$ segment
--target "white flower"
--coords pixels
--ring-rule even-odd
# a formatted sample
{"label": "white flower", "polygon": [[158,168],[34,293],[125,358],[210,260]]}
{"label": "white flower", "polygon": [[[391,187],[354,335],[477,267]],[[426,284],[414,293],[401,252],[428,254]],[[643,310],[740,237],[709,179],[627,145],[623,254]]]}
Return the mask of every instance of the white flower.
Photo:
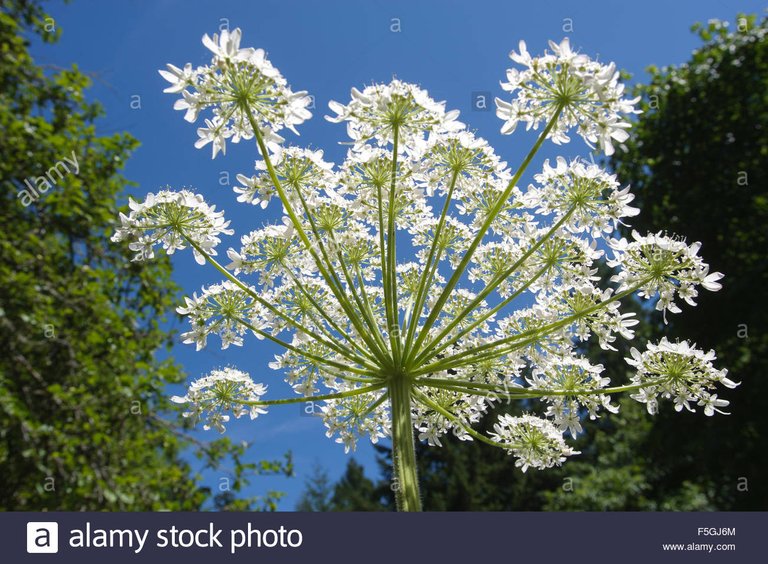
{"label": "white flower", "polygon": [[174,108],[186,111],[185,119],[193,123],[202,111],[211,108],[213,115],[211,119],[206,119],[206,126],[198,129],[199,139],[195,146],[200,148],[212,142],[214,159],[219,152],[226,153],[226,139],[236,143],[243,139],[253,139],[255,123],[269,148],[273,148],[284,141],[277,133],[284,127],[296,132],[295,127],[311,117],[308,107],[312,101],[306,92],[293,92],[278,70],[268,60],[263,50],[250,48],[240,49],[241,31],[237,29],[231,32],[224,30],[221,35],[203,36],[203,44],[213,52],[212,65],[193,68],[188,64],[181,70],[170,64],[159,73],[172,84],[165,92],[181,93],[182,98],[175,103]]}
{"label": "white flower", "polygon": [[281,225],[269,225],[243,236],[241,240],[242,247],[239,253],[230,248],[227,253],[232,262],[226,267],[233,270],[236,274],[258,272],[260,276],[260,283],[267,288],[272,287],[276,281],[284,277],[290,277],[294,269],[300,268],[300,258],[299,254],[302,250],[295,237],[291,226]]}
{"label": "white flower", "polygon": [[473,440],[464,427],[477,424],[492,404],[492,400],[455,391],[429,388],[425,387],[419,391],[432,402],[452,413],[462,424],[458,424],[454,421],[435,411],[431,407],[419,403],[415,405],[413,416],[413,424],[418,433],[419,440],[425,440],[432,446],[443,446],[439,438],[451,430],[457,438],[464,440]]}
{"label": "white flower", "polygon": [[541,187],[531,186],[525,196],[526,204],[541,214],[557,213],[557,220],[571,212],[565,227],[573,233],[588,232],[595,238],[611,233],[618,223],[622,223],[620,218],[635,216],[640,210],[629,205],[634,198],[627,187],[621,190],[615,175],[610,175],[596,165],[577,159],[568,164],[562,157],[558,157],[554,168],[550,165],[549,160],[545,161],[543,171],[534,178]]}
{"label": "white flower", "polygon": [[[336,437],[335,442],[344,445],[345,453],[356,449],[357,435],[368,435],[372,443],[376,444],[380,438],[389,437],[389,413],[387,403],[381,403],[375,409],[370,408],[381,398],[382,392],[371,392],[371,393],[355,395],[346,398],[326,401],[321,408],[323,421],[327,429],[326,434],[328,438]],[[354,390],[356,386],[343,383],[334,383],[333,388],[339,391],[349,391]]]}
{"label": "white flower", "polygon": [[325,117],[330,121],[337,123],[344,121],[349,121],[347,131],[358,149],[373,139],[381,146],[394,142],[394,130],[397,129],[401,140],[406,147],[412,148],[425,140],[425,132],[449,132],[463,129],[464,125],[456,119],[460,113],[456,110],[445,112],[445,102],[435,102],[426,91],[414,85],[395,80],[386,85],[375,85],[366,87],[362,92],[353,87],[351,91],[352,98],[349,104],[345,106],[335,101],[330,102],[328,107],[338,115]]}
{"label": "white flower", "polygon": [[589,144],[598,143],[606,154],[610,155],[614,153],[613,141],[622,142],[627,138],[626,128],[630,126],[628,122],[621,120],[624,114],[641,113],[633,108],[639,97],[632,100],[623,99],[624,86],[618,82],[619,74],[614,65],[603,65],[573,51],[566,37],[560,44],[548,43],[553,53],[534,58],[528,53],[525,42],[520,42],[519,53],[511,52],[509,58],[526,68],[522,70],[512,69],[507,70],[507,82],[500,83],[504,90],[517,95],[511,102],[496,98],[497,116],[505,122],[500,131],[504,134],[512,133],[520,122],[525,122],[528,129],[535,129],[552,119],[556,111],[560,111],[557,121],[548,135],[556,144],[569,142],[567,132],[575,126],[579,135]]}
{"label": "white flower", "polygon": [[585,358],[568,357],[548,355],[532,372],[526,379],[533,389],[558,391],[558,395],[549,396],[545,394],[541,398],[549,404],[546,414],[551,417],[561,432],[568,431],[574,439],[581,430],[579,410],[586,409],[591,419],[598,417],[598,412],[602,407],[615,414],[619,408],[610,403],[610,396],[603,394],[593,393],[609,385],[610,380],[601,376],[603,365],[591,365]]}
{"label": "white flower", "polygon": [[[323,160],[323,150],[314,151],[297,147],[276,147],[270,159],[274,171],[289,199],[289,203],[300,210],[305,204],[313,207],[318,202],[317,197],[333,188],[337,180],[332,171],[334,165]],[[264,209],[277,193],[272,178],[267,172],[267,166],[265,160],[258,160],[255,167],[258,174],[250,177],[240,174],[236,178],[243,186],[234,187],[234,191],[239,194],[238,201],[259,205]],[[300,198],[304,198],[303,204]]]}
{"label": "white flower", "polygon": [[195,148],[201,148],[209,143],[213,142],[213,157],[214,159],[219,151],[226,155],[226,139],[230,137],[234,134],[233,130],[225,128],[225,123],[220,117],[216,116],[213,121],[206,119],[205,122],[206,127],[197,128],[199,138],[195,143]]}
{"label": "white flower", "polygon": [[633,230],[632,235],[633,241],[629,242],[625,239],[608,241],[614,252],[614,258],[607,261],[608,266],[618,267],[622,270],[610,280],[620,284],[619,292],[640,284],[639,295],[648,299],[659,296],[655,309],[664,312],[666,323],[666,312],[678,313],[681,311],[674,301],[675,296],[679,296],[690,305],[697,305],[694,299],[698,294],[696,287],[700,285],[711,291],[717,291],[722,287],[717,281],[724,276],[720,273],[709,273],[709,267],[698,255],[701,244],[697,242],[690,245],[681,240],[657,233],[644,236]]}
{"label": "white flower", "polygon": [[639,391],[630,397],[647,404],[649,413],[653,414],[657,412],[657,398],[674,399],[676,412],[684,408],[693,412],[692,402],[703,406],[706,415],[711,416],[715,412],[724,413],[717,408],[727,406],[729,402],[718,398],[716,394],[710,394],[717,384],[733,389],[740,384],[727,379],[727,369],[715,369],[711,362],[717,358],[712,350],[706,353],[685,341],[672,343],[664,337],[658,344],[649,343],[645,352],[641,353],[635,348],[631,348],[631,357],[625,360],[637,370],[631,381],[635,385],[642,385]]}
{"label": "white flower", "polygon": [[191,383],[185,396],[171,396],[171,402],[182,404],[187,404],[189,411],[182,413],[186,417],[191,417],[195,422],[205,420],[204,430],[214,428],[223,434],[225,430],[224,423],[229,422],[230,416],[224,412],[230,411],[237,418],[248,414],[252,420],[267,413],[266,409],[257,403],[266,392],[267,388],[264,384],[254,383],[248,374],[239,370],[227,367],[222,369],[212,371],[207,375]]}
{"label": "white flower", "polygon": [[494,425],[494,432],[490,435],[496,441],[504,444],[508,453],[517,457],[516,464],[524,472],[530,467],[542,469],[561,465],[567,457],[579,453],[567,445],[558,429],[550,421],[529,415],[514,417],[508,414],[502,414]]}
{"label": "white flower", "polygon": [[205,34],[202,39],[203,43],[214,55],[214,60],[218,62],[226,62],[240,60],[246,60],[253,56],[253,49],[239,49],[241,38],[241,30],[238,28],[231,32],[226,29],[222,31],[221,36],[214,34],[212,38]]}
{"label": "white flower", "polygon": [[[247,321],[255,329],[263,331],[270,327],[272,318],[261,304],[255,303],[251,296],[230,281],[224,281],[224,283],[203,287],[200,297],[195,293],[192,298],[185,297],[185,305],[177,308],[178,313],[189,317],[191,330],[181,335],[184,344],[194,343],[198,351],[206,346],[208,335],[216,333],[220,336],[223,350],[231,345],[242,346],[243,342],[242,335],[248,330],[242,321]],[[258,339],[264,339],[260,333],[255,333]]]}
{"label": "white flower", "polygon": [[[112,241],[118,242],[126,239],[130,241],[129,248],[138,252],[133,260],[138,261],[154,258],[154,246],[160,243],[169,255],[178,249],[184,249],[191,243],[210,255],[216,255],[215,248],[220,241],[219,235],[232,235],[234,230],[228,229],[229,221],[225,221],[223,212],[216,212],[214,207],[205,203],[202,197],[187,190],[176,191],[164,190],[156,194],[150,193],[142,203],[129,199],[130,215],[120,214],[121,224],[112,237]],[[204,256],[195,247],[194,256],[199,265],[205,263]]]}
{"label": "white flower", "polygon": [[183,91],[187,87],[193,85],[197,73],[189,62],[181,69],[171,64],[167,64],[167,70],[160,70],[159,72],[164,79],[171,83],[171,85],[162,91],[168,93],[178,93]]}

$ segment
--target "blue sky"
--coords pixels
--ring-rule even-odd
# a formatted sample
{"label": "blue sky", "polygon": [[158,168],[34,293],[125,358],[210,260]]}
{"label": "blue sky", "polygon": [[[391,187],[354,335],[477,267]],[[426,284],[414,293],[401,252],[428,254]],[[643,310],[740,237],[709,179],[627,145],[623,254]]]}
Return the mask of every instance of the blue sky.
{"label": "blue sky", "polygon": [[[688,30],[692,23],[717,18],[734,22],[737,12],[760,13],[767,7],[763,2],[711,0],[625,2],[373,0],[277,1],[273,0],[204,2],[199,0],[117,1],[75,0],[69,5],[55,0],[46,6],[63,32],[60,42],[52,46],[35,43],[32,51],[38,63],[65,66],[76,64],[95,79],[89,95],[103,104],[107,115],[97,126],[103,135],[127,130],[143,144],[126,164],[125,175],[139,185],[128,192],[137,199],[162,187],[193,187],[226,212],[238,236],[274,218],[279,208],[273,204],[266,210],[237,203],[231,188],[220,184],[238,173],[251,174],[257,150],[253,144],[228,145],[227,156],[210,159],[210,148],[194,149],[195,127],[182,120],[182,113],[172,109],[176,96],[161,93],[166,84],[156,71],[167,64],[207,64],[209,56],[199,39],[223,26],[243,28],[243,46],[262,47],[295,90],[308,90],[316,99],[315,117],[300,127],[300,138],[287,133],[288,142],[325,149],[326,160],[341,161],[345,149],[337,144],[345,139],[345,127],[325,121],[329,99],[347,103],[350,88],[397,78],[422,85],[435,99],[447,101],[447,109],[460,109],[463,121],[488,140],[513,168],[535,138],[522,132],[506,137],[498,133],[501,123],[492,111],[473,110],[473,95],[502,96],[499,84],[511,62],[506,55],[524,38],[532,54],[545,50],[547,41],[569,36],[574,47],[602,61],[613,61],[642,83],[647,65],[682,64],[699,42]],[[317,460],[335,480],[341,475],[349,457],[342,447],[325,438],[321,420],[301,415],[301,406],[289,406],[252,422],[237,422],[228,428],[232,439],[253,441],[252,458],[278,458],[289,449],[295,454],[296,478],[256,478],[253,493],[272,488],[288,492],[279,508],[291,511],[300,495],[305,477]],[[232,364],[251,373],[255,380],[270,383],[270,397],[287,396],[291,391],[267,365],[278,348],[251,338],[243,349],[219,350],[213,338],[206,349],[196,354],[193,346],[178,344],[173,352],[193,379],[215,367]],[[188,252],[174,255],[175,278],[188,294],[220,279],[212,268],[199,267]],[[375,476],[374,450],[363,442],[354,456]],[[585,156],[587,148],[578,139],[548,155]],[[205,479],[215,488],[221,475],[209,474]],[[238,245],[236,237],[224,242],[222,248]]]}

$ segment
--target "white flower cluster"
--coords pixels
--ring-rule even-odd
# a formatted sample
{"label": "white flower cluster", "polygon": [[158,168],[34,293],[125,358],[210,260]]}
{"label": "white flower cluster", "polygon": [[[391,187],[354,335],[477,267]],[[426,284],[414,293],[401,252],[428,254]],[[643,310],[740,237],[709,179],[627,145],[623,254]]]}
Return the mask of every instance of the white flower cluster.
{"label": "white flower cluster", "polygon": [[641,353],[635,348],[630,349],[631,357],[625,360],[638,371],[632,378],[632,383],[641,387],[637,393],[630,395],[634,399],[645,404],[649,413],[654,414],[658,412],[658,398],[670,399],[674,401],[676,411],[680,411],[684,408],[689,411],[694,411],[693,404],[703,407],[705,415],[712,416],[715,412],[725,413],[718,408],[729,406],[729,401],[719,398],[717,394],[711,393],[717,384],[733,389],[740,384],[727,379],[727,369],[715,369],[711,363],[716,357],[714,351],[704,352],[685,341],[672,343],[663,337],[658,344],[648,343],[646,351]]}
{"label": "white flower cluster", "polygon": [[556,167],[551,167],[548,160],[544,163],[543,171],[534,177],[539,187],[531,186],[525,197],[526,204],[540,214],[556,214],[557,218],[569,216],[563,227],[573,233],[590,232],[594,238],[601,237],[603,233],[610,234],[621,221],[622,217],[636,216],[640,209],[628,206],[635,196],[629,192],[629,187],[621,188],[615,176],[607,173],[597,165],[588,163],[578,159],[568,163],[562,157],[558,157]]}
{"label": "white flower cluster", "polygon": [[562,433],[568,431],[574,439],[582,431],[580,410],[585,408],[591,419],[597,418],[599,409],[604,408],[613,413],[618,412],[618,406],[610,404],[610,396],[598,393],[583,394],[585,391],[598,392],[610,383],[610,379],[602,376],[604,366],[591,364],[585,358],[567,357],[560,358],[552,357],[534,370],[526,379],[530,386],[535,389],[556,391],[558,395],[551,396],[543,395],[541,399],[549,404],[546,413]]}
{"label": "white flower cluster", "polygon": [[230,248],[227,253],[231,261],[227,268],[232,269],[235,274],[244,273],[258,273],[260,277],[259,283],[266,288],[271,288],[280,277],[285,276],[290,270],[291,262],[297,254],[295,247],[297,243],[294,236],[292,227],[285,224],[269,225],[245,235],[241,239],[242,248],[239,252]]}
{"label": "white flower cluster", "polygon": [[[326,437],[334,438],[335,442],[343,445],[346,453],[356,448],[358,436],[368,436],[373,444],[390,435],[390,420],[388,406],[383,402],[382,392],[355,395],[342,400],[328,400],[321,408],[322,417],[326,428]],[[337,388],[339,391],[356,389],[354,387],[340,383]]]}
{"label": "white flower cluster", "polygon": [[[197,145],[214,142],[214,155],[229,140],[253,137],[256,122],[267,142],[252,173],[238,175],[237,201],[265,208],[275,198],[282,204],[282,218],[242,236],[240,249],[228,248],[229,265],[214,264],[227,279],[194,295],[177,311],[189,317],[191,328],[182,338],[201,349],[213,333],[221,337],[222,348],[241,344],[249,331],[285,348],[268,366],[282,373],[299,398],[319,398],[328,435],[350,450],[364,434],[374,442],[403,427],[392,424],[392,382],[403,377],[410,388],[410,420],[419,439],[437,447],[448,432],[463,440],[490,440],[471,429],[500,401],[540,398],[546,407],[543,416],[501,417],[492,437],[518,459],[520,468],[548,468],[576,453],[565,444],[563,435],[581,433],[581,417],[617,411],[609,397],[623,388],[612,388],[603,366],[591,364],[579,354],[579,345],[593,339],[605,350],[616,350],[616,339],[634,339],[635,314],[622,312],[621,299],[635,293],[657,300],[657,310],[677,312],[676,297],[693,305],[699,287],[718,291],[721,274],[711,273],[698,254],[699,246],[661,233],[616,240],[615,229],[637,213],[630,190],[600,167],[580,159],[547,161],[526,190],[516,186],[531,158],[513,172],[491,147],[419,87],[398,80],[353,91],[348,105],[331,102],[332,122],[344,122],[351,142],[345,160],[337,167],[324,160],[323,151],[275,144],[276,132],[309,118],[304,93],[293,94],[260,50],[239,48],[240,30],[203,41],[215,53],[211,66],[162,71],[183,98],[177,105],[193,121],[204,107],[215,114]],[[530,57],[523,42],[512,58],[526,68],[509,71],[504,88],[516,96],[511,102],[496,101],[507,134],[521,121],[534,130],[547,122],[533,153],[547,137],[560,144],[571,129],[609,154],[624,139],[635,100],[626,100],[614,66],[600,64],[572,51],[567,39],[540,58]],[[199,261],[214,255],[221,234],[232,234],[223,216],[190,192],[162,192],[136,204],[114,239],[130,239],[138,259],[151,258],[156,243],[170,252],[191,243]],[[633,351],[635,395],[655,409],[656,397],[674,397],[682,408],[697,402],[709,414],[726,404],[710,392],[713,383],[733,384],[711,366],[709,354],[664,341],[642,355]],[[195,398],[222,398],[229,380],[220,375],[197,385]],[[601,288],[598,266],[607,246],[617,288]]]}
{"label": "white flower cluster", "polygon": [[[323,150],[314,151],[297,147],[276,147],[272,153],[270,159],[278,178],[283,186],[287,188],[292,205],[299,205],[297,190],[303,187],[320,187],[333,185],[335,179],[332,173],[333,164],[323,161]],[[256,161],[256,170],[258,174],[248,177],[239,173],[237,180],[243,186],[235,186],[234,191],[239,194],[238,201],[258,205],[262,208],[266,208],[272,198],[277,195],[273,181],[270,176],[266,174],[267,166],[264,160]],[[303,194],[309,204],[313,204],[316,194]]]}
{"label": "white flower cluster", "polygon": [[458,421],[453,421],[438,413],[433,410],[420,405],[416,407],[414,415],[414,424],[420,441],[427,441],[430,446],[443,446],[440,437],[450,432],[460,440],[468,441],[472,440],[472,436],[467,432],[467,427],[478,423],[492,404],[494,399],[448,390],[435,389],[428,392],[429,399],[455,416]]}
{"label": "white flower cluster", "polygon": [[[265,330],[268,326],[266,311],[259,304],[255,303],[246,292],[228,280],[222,283],[203,288],[200,297],[195,293],[192,298],[185,297],[186,305],[177,307],[177,312],[188,317],[192,329],[180,336],[185,344],[196,343],[196,350],[200,350],[206,346],[208,334],[218,334],[221,339],[221,348],[225,349],[232,345],[240,346],[244,343],[242,336],[247,330],[242,321],[249,321],[252,327]],[[258,333],[256,338],[264,338]]]}
{"label": "white flower cluster", "polygon": [[561,465],[567,457],[579,453],[566,444],[561,433],[553,423],[548,420],[526,414],[519,417],[514,417],[508,414],[502,414],[494,425],[494,431],[490,436],[496,441],[504,445],[509,452],[517,457],[516,464],[524,473],[529,467],[543,469]]}
{"label": "white flower cluster", "polygon": [[325,118],[334,123],[348,122],[347,133],[355,143],[357,149],[374,140],[379,146],[394,142],[394,133],[396,129],[405,146],[409,147],[424,140],[425,132],[444,133],[460,130],[466,126],[457,120],[459,114],[457,110],[445,112],[445,102],[435,102],[426,91],[414,85],[394,80],[386,85],[375,85],[367,87],[361,92],[355,88],[351,89],[352,100],[346,106],[334,101],[329,102],[329,107],[338,115]]}
{"label": "white flower cluster", "polygon": [[283,127],[295,131],[295,126],[312,117],[307,107],[312,103],[306,92],[292,92],[284,78],[266,57],[262,49],[240,48],[241,30],[236,28],[232,33],[225,29],[220,35],[204,36],[203,43],[213,54],[211,65],[194,67],[188,63],[182,69],[170,64],[159,73],[172,85],[164,90],[169,93],[181,93],[182,97],[173,105],[176,110],[185,110],[185,120],[195,122],[202,111],[211,108],[213,113],[211,119],[205,119],[205,126],[198,129],[199,140],[194,144],[198,149],[212,142],[214,159],[219,151],[226,154],[226,142],[229,138],[233,143],[254,138],[254,127],[258,127],[265,140],[273,144],[281,143],[284,139],[277,134]]}
{"label": "white flower cluster", "polygon": [[707,290],[714,291],[721,289],[721,285],[718,281],[724,276],[719,272],[709,273],[709,267],[698,255],[701,245],[697,242],[689,245],[683,240],[658,233],[644,236],[633,230],[631,242],[623,238],[617,241],[609,242],[614,251],[614,259],[606,261],[609,266],[621,269],[611,280],[620,284],[618,292],[640,285],[639,295],[648,299],[659,296],[656,306],[658,311],[677,313],[681,311],[675,302],[675,297],[681,298],[689,304],[695,306],[695,299],[698,295],[697,286],[701,286]]}
{"label": "white flower cluster", "polygon": [[226,412],[231,412],[237,418],[248,414],[253,419],[268,412],[257,403],[266,392],[267,388],[264,384],[254,383],[247,373],[231,368],[225,368],[214,370],[209,374],[191,383],[185,396],[171,396],[171,402],[189,405],[189,411],[184,412],[183,416],[192,418],[195,423],[204,419],[204,430],[213,428],[222,433],[226,430],[224,424],[230,420],[230,415]]}
{"label": "white flower cluster", "polygon": [[194,249],[194,256],[199,264],[204,264],[205,260],[200,250],[210,255],[216,255],[215,247],[220,243],[219,235],[230,235],[235,232],[228,228],[230,222],[224,220],[224,212],[216,212],[215,207],[207,204],[201,195],[185,190],[178,191],[162,190],[156,194],[150,193],[143,202],[139,203],[130,198],[129,202],[130,212],[128,216],[120,214],[121,225],[112,237],[112,241],[130,240],[129,248],[137,253],[134,260],[139,261],[154,258],[154,247],[159,244],[170,254],[191,244],[198,247]]}
{"label": "white flower cluster", "polygon": [[576,126],[579,135],[591,146],[597,143],[607,156],[614,153],[613,142],[624,142],[628,137],[629,123],[622,119],[625,114],[641,113],[633,107],[639,101],[639,97],[630,100],[624,98],[624,85],[619,82],[619,73],[613,64],[603,65],[573,51],[567,37],[559,44],[549,42],[552,53],[546,53],[540,57],[531,57],[523,40],[519,45],[519,52],[510,52],[510,58],[525,69],[507,69],[507,82],[500,83],[504,90],[516,95],[511,102],[496,98],[497,116],[506,122],[500,131],[504,134],[511,134],[520,122],[525,122],[528,129],[537,129],[541,123],[549,121],[556,112],[560,112],[558,119],[548,136],[557,144],[569,142],[568,131]]}

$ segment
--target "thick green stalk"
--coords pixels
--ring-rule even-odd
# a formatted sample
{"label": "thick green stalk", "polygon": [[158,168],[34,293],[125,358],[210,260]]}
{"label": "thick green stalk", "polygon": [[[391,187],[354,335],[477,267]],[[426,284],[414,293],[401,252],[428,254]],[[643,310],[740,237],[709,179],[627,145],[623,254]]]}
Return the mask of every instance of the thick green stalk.
{"label": "thick green stalk", "polygon": [[418,483],[415,449],[411,411],[411,394],[412,384],[410,379],[402,375],[398,375],[391,380],[389,386],[389,391],[392,425],[393,478],[396,482],[392,485],[396,495],[397,507],[398,511],[421,511],[421,502]]}

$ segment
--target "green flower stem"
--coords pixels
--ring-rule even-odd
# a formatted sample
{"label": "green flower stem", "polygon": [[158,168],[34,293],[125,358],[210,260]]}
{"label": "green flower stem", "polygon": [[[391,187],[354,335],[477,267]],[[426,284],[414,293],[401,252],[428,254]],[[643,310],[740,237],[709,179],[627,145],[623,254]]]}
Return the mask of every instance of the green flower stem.
{"label": "green flower stem", "polygon": [[303,356],[320,364],[368,377],[363,380],[345,375],[344,376],[336,374],[337,377],[354,381],[368,381],[379,377],[378,369],[371,368],[365,369],[334,361],[330,359],[318,356],[309,352],[304,349],[297,347],[255,327],[244,319],[239,318],[235,320],[255,333],[287,349]]}
{"label": "green flower stem", "polygon": [[[445,202],[435,232],[428,257],[419,281],[415,301],[413,307],[413,316],[408,324],[408,328],[404,348],[404,358],[410,357],[410,349],[415,333],[416,328],[421,317],[421,312],[428,293],[428,286],[432,280],[442,253],[441,252],[435,257],[441,233],[445,222],[457,179],[459,174],[459,170],[454,170],[452,174]],[[431,266],[434,258],[434,268]]]}
{"label": "green flower stem", "polygon": [[388,394],[384,392],[377,400],[373,402],[362,412],[356,416],[361,419],[367,416],[378,407],[385,402],[388,398]]}
{"label": "green flower stem", "polygon": [[387,247],[388,279],[385,283],[385,296],[388,296],[390,315],[388,322],[387,332],[389,336],[395,368],[399,366],[401,354],[401,343],[398,300],[396,265],[396,237],[395,220],[396,186],[398,163],[399,126],[394,124],[393,131],[393,150],[391,180],[389,195],[389,202],[387,218]]}
{"label": "green flower stem", "polygon": [[255,401],[237,401],[238,404],[252,406],[269,406],[302,403],[309,401],[321,401],[346,398],[379,390],[385,387],[385,384],[374,385],[347,391],[315,396],[306,396],[291,398],[273,400]]}
{"label": "green flower stem", "polygon": [[311,336],[321,343],[357,364],[365,366],[374,371],[380,370],[379,368],[371,364],[365,359],[360,357],[341,343],[338,343],[325,339],[310,329],[305,327],[294,319],[279,310],[248,286],[242,282],[228,271],[210,255],[182,232],[180,233],[196,251],[206,258],[208,262],[230,281],[253,298],[256,301],[297,329]]}
{"label": "green flower stem", "polygon": [[414,352],[418,352],[422,344],[427,337],[431,328],[439,316],[445,303],[463,275],[470,260],[488,230],[506,202],[520,178],[540,148],[554,126],[562,111],[562,104],[558,106],[552,117],[523,161],[508,186],[495,203],[472,243],[465,253],[460,263],[444,288],[428,317],[411,351],[410,357],[406,359],[406,365],[410,365],[410,361],[413,360]]}
{"label": "green flower stem", "polygon": [[236,318],[238,322],[255,333],[283,347],[318,363],[345,371],[370,377],[366,378],[357,378],[346,375],[334,374],[338,378],[352,381],[367,382],[379,377],[379,373],[371,369],[367,370],[344,364],[318,356],[275,337],[269,333],[254,327],[251,323],[241,318]]}
{"label": "green flower stem", "polygon": [[421,365],[430,360],[455,343],[459,341],[462,337],[470,332],[510,303],[520,295],[543,274],[551,267],[549,265],[545,265],[528,281],[516,291],[493,308],[481,316],[442,344],[436,349],[433,347],[438,343],[457,325],[456,321],[462,318],[458,317],[441,332],[423,351],[421,355],[417,357],[414,363],[416,366]]}
{"label": "green flower stem", "polygon": [[[373,362],[377,362],[375,358],[366,348],[361,346],[358,341],[353,338],[340,328],[336,322],[332,318],[325,310],[312,296],[300,280],[290,269],[286,269],[293,281],[305,297],[309,300],[312,305],[328,323],[334,329],[358,351],[363,356]],[[311,319],[315,322],[319,329],[327,337],[331,340],[336,340],[313,315]]]}
{"label": "green flower stem", "polygon": [[511,296],[503,301],[448,341],[444,343],[435,351],[434,347],[446,336],[493,291],[522,265],[531,255],[554,235],[575,211],[576,207],[572,206],[564,216],[524,254],[511,266],[502,273],[496,276],[443,330],[424,348],[415,361],[415,365],[423,364],[447,348],[487,319],[499,311],[524,291],[551,266],[548,264]]}
{"label": "green flower stem", "polygon": [[455,423],[466,431],[472,437],[480,441],[495,447],[499,447],[505,449],[509,449],[511,445],[502,443],[495,441],[476,431],[454,414],[431,400],[419,391],[415,389],[414,396],[419,402]]}
{"label": "green flower stem", "polygon": [[[610,303],[621,299],[635,292],[651,279],[645,279],[633,287],[614,295],[610,298],[574,314],[557,321],[530,331],[525,331],[512,336],[479,346],[469,350],[441,359],[437,362],[420,368],[410,373],[414,376],[418,376],[459,367],[468,364],[473,364],[479,361],[497,358],[528,344],[536,342],[544,335],[563,327],[588,314],[604,307]],[[503,349],[499,348],[482,355],[477,354],[490,349],[495,349],[507,344],[512,346]],[[526,337],[530,337],[522,343],[514,343]]]}
{"label": "green flower stem", "polygon": [[467,381],[425,378],[416,379],[415,385],[456,391],[500,399],[514,400],[538,398],[548,396],[562,396],[571,397],[591,395],[606,395],[636,391],[662,384],[669,379],[665,377],[639,384],[635,384],[598,389],[570,390],[548,390],[533,388],[513,388],[501,389],[497,386]]}
{"label": "green flower stem", "polygon": [[[363,276],[359,264],[354,264],[355,275],[358,281],[358,285],[360,289],[364,307],[366,310],[369,317],[375,325],[379,325],[376,322],[377,317],[373,310],[371,301],[369,298]],[[383,350],[387,350],[387,345],[383,338],[380,330],[375,330],[373,333],[375,338],[379,343]]]}
{"label": "green flower stem", "polygon": [[[310,211],[305,199],[297,187],[296,192],[302,205],[305,214],[308,220],[320,250],[329,267],[330,271],[340,288],[344,288],[343,287],[333,267],[333,265],[324,245],[312,213]],[[371,335],[378,335],[379,332],[372,319],[369,319],[361,301],[355,289],[354,285],[340,251],[337,251],[337,256],[348,286],[350,292],[358,307],[363,319],[366,323],[371,331]],[[379,346],[374,354],[380,359],[386,359],[386,347]],[[333,237],[331,230],[330,232],[331,237]],[[360,348],[358,344],[356,348]]]}
{"label": "green flower stem", "polygon": [[[370,305],[362,276],[357,275],[360,296],[355,289],[354,280],[344,260],[340,250],[337,250],[337,257],[353,296],[363,316],[364,320],[369,327],[374,338],[378,344],[382,356],[386,357],[387,346],[381,335],[381,331],[377,324]],[[332,231],[328,231],[330,236],[337,249],[341,249],[337,243]],[[389,367],[389,362],[384,365]]]}
{"label": "green flower stem", "polygon": [[379,255],[384,305],[386,322],[387,326],[390,326],[392,317],[390,309],[389,300],[387,296],[387,289],[388,271],[386,257],[385,225],[383,213],[383,198],[381,186],[378,182],[376,184],[377,194],[379,249]]}
{"label": "green flower stem", "polygon": [[[243,109],[248,116],[261,154],[266,164],[267,169],[274,186],[277,191],[283,205],[307,250],[313,258],[318,269],[348,317],[370,349],[372,353],[376,354],[378,349],[360,324],[357,314],[340,286],[337,286],[338,278],[329,274],[320,258],[315,251],[301,223],[295,213],[276,174],[259,128],[252,114],[247,109]],[[386,361],[383,357],[380,361]]]}
{"label": "green flower stem", "polygon": [[390,402],[392,433],[393,475],[395,481],[394,485],[398,511],[421,511],[421,501],[418,483],[411,405],[412,384],[409,378],[402,374],[392,378],[389,384],[388,390]]}

